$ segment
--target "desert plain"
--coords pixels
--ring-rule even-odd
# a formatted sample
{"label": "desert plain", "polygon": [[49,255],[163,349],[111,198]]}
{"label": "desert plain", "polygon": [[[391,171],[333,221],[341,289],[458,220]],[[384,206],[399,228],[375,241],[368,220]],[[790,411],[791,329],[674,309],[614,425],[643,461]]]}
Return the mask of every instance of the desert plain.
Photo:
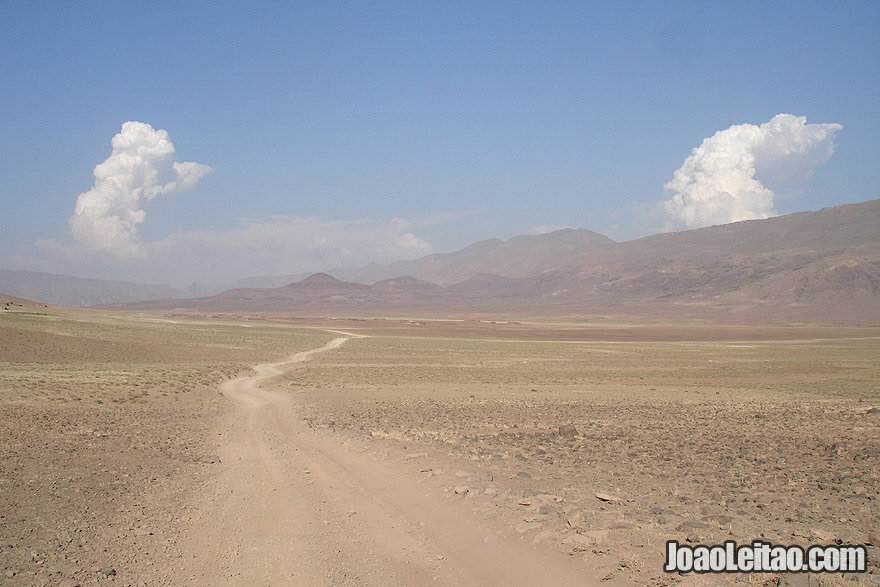
{"label": "desert plain", "polygon": [[663,573],[665,540],[704,544],[761,539],[782,544],[868,544],[869,574],[784,577],[786,584],[877,584],[880,573],[880,326],[830,327],[790,324],[747,326],[592,316],[553,320],[498,316],[367,316],[74,310],[4,298],[0,333],[0,582],[11,585],[404,584],[778,584],[776,574],[711,576]]}

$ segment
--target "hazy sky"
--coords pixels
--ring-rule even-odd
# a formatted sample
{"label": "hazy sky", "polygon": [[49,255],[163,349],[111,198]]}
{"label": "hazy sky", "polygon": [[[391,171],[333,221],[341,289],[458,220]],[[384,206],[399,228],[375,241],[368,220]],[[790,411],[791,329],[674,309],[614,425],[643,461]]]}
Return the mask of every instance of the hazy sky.
{"label": "hazy sky", "polygon": [[171,3],[8,2],[0,15],[0,267],[156,282],[223,282],[250,275],[293,273],[456,249],[477,240],[569,226],[587,227],[620,240],[647,234],[880,198],[880,2],[583,3],[274,3],[258,5],[212,1]]}

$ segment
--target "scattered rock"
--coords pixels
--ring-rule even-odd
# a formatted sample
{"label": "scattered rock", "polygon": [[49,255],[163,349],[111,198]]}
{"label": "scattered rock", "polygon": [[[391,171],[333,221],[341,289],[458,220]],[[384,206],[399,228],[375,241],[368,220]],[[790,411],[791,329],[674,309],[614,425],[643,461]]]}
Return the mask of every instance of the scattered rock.
{"label": "scattered rock", "polygon": [[870,532],[867,537],[867,543],[876,547],[880,547],[880,532]]}
{"label": "scattered rock", "polygon": [[520,471],[515,475],[519,478],[527,479],[532,477],[530,474],[524,471]]}
{"label": "scattered rock", "polygon": [[601,492],[594,493],[596,498],[602,501],[614,503],[623,501],[621,498],[610,494]]}
{"label": "scattered rock", "polygon": [[566,522],[570,528],[578,528],[582,526],[584,522],[584,518],[582,510],[574,510],[566,516]]}
{"label": "scattered rock", "polygon": [[578,432],[574,424],[564,424],[559,426],[558,431],[560,436],[569,437],[578,435]]}
{"label": "scattered rock", "polygon": [[465,486],[456,486],[453,490],[455,494],[460,495],[464,495],[468,493],[469,491],[469,487]]}
{"label": "scattered rock", "polygon": [[108,567],[104,568],[99,571],[101,575],[108,576],[113,576],[117,575],[117,571],[113,568],[111,567]]}
{"label": "scattered rock", "polygon": [[810,531],[813,537],[814,537],[819,541],[825,543],[830,543],[834,541],[836,537],[833,533],[824,530],[818,529],[811,529]]}
{"label": "scattered rock", "polygon": [[14,577],[17,573],[17,571],[13,569],[7,569],[5,570],[4,571],[4,576],[8,578],[10,578]]}
{"label": "scattered rock", "polygon": [[866,414],[872,414],[872,415],[876,414],[880,414],[880,407],[874,407],[867,410]]}

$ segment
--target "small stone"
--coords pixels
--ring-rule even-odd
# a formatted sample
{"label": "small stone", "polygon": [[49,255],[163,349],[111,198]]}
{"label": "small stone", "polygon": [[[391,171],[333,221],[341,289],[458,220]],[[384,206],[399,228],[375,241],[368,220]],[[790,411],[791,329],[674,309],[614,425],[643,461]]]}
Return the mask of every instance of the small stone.
{"label": "small stone", "polygon": [[567,437],[574,436],[578,435],[578,432],[574,424],[564,424],[560,425],[558,429],[559,435]]}
{"label": "small stone", "polygon": [[867,410],[866,414],[872,414],[872,415],[876,414],[880,414],[880,407],[874,407]]}
{"label": "small stone", "polygon": [[480,481],[489,482],[494,482],[494,474],[490,471],[480,471],[477,476]]}
{"label": "small stone", "polygon": [[528,473],[524,471],[521,471],[516,474],[516,475],[519,479],[520,478],[526,479],[531,477],[532,476]]}
{"label": "small stone", "polygon": [[455,494],[462,495],[466,494],[469,492],[469,488],[466,486],[456,486],[453,490]]}
{"label": "small stone", "polygon": [[17,573],[18,572],[12,569],[7,569],[5,570],[4,571],[4,576],[8,578],[10,578],[14,577]]}
{"label": "small stone", "polygon": [[830,543],[834,541],[835,537],[833,533],[823,530],[819,529],[811,529],[810,531],[813,536],[819,541],[825,543]]}
{"label": "small stone", "polygon": [[583,512],[579,510],[575,510],[566,516],[566,522],[570,528],[578,528],[583,525],[584,519]]}
{"label": "small stone", "polygon": [[117,573],[115,569],[110,567],[102,568],[99,572],[105,576],[115,576]]}
{"label": "small stone", "polygon": [[623,500],[621,498],[607,493],[598,492],[594,494],[596,498],[602,501],[609,502],[619,502]]}

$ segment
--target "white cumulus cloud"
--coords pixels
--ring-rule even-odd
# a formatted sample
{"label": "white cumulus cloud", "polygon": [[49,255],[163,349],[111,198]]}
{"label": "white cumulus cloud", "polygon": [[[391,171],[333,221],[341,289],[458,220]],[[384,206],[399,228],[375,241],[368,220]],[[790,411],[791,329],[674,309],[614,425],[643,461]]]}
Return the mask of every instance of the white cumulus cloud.
{"label": "white cumulus cloud", "polygon": [[130,121],[124,123],[121,130],[111,141],[112,151],[109,157],[94,169],[95,183],[91,189],[79,195],[74,213],[69,222],[74,239],[87,249],[105,252],[122,257],[143,256],[146,252],[138,234],[138,226],[146,217],[145,204],[159,196],[180,193],[192,189],[201,178],[212,171],[211,167],[199,163],[174,161],[175,150],[166,130],[154,130],[150,124]]}
{"label": "white cumulus cloud", "polygon": [[806,117],[787,114],[779,114],[761,125],[746,124],[734,125],[703,140],[702,144],[694,149],[664,188],[669,197],[663,205],[669,221],[668,228],[694,228],[743,220],[768,218],[775,215],[773,190],[802,183],[811,177],[813,169],[830,158],[834,150],[834,135],[844,127],[837,123],[806,124]]}
{"label": "white cumulus cloud", "polygon": [[213,283],[233,281],[247,275],[273,275],[325,270],[374,262],[383,263],[430,254],[432,246],[413,232],[418,228],[458,218],[470,211],[451,213],[414,221],[402,218],[381,220],[366,218],[339,220],[313,216],[281,215],[241,220],[234,226],[217,231],[195,230],[177,232],[155,240],[142,240],[137,229],[146,220],[146,205],[157,197],[181,193],[190,189],[212,169],[199,163],[174,161],[175,150],[167,132],[139,122],[126,122],[112,140],[112,152],[108,158],[94,169],[95,185],[77,198],[74,214],[69,221],[73,240],[40,239],[35,243],[39,254],[26,259],[26,266],[42,270],[118,279],[169,281],[182,285],[192,281]]}

